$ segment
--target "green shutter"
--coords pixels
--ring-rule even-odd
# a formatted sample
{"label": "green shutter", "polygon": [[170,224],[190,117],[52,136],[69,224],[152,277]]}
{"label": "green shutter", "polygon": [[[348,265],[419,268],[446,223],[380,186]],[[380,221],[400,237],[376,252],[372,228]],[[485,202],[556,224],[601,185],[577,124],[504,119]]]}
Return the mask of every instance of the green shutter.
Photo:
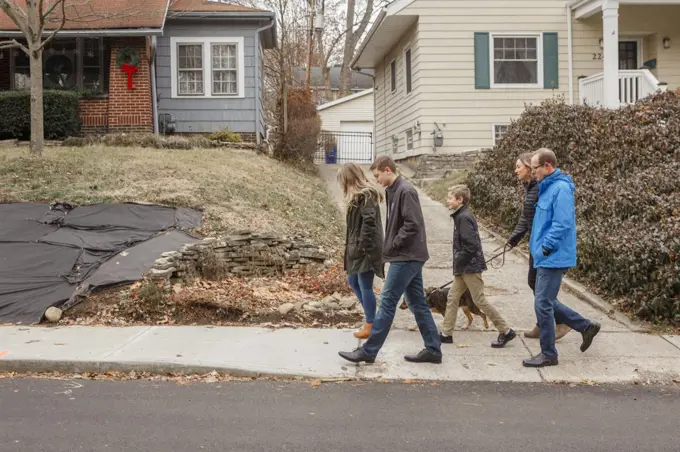
{"label": "green shutter", "polygon": [[478,32],[474,34],[475,69],[475,89],[490,89],[490,50],[489,33],[480,33]]}
{"label": "green shutter", "polygon": [[544,89],[555,89],[559,88],[559,65],[558,42],[558,33],[543,33],[543,55],[544,77]]}

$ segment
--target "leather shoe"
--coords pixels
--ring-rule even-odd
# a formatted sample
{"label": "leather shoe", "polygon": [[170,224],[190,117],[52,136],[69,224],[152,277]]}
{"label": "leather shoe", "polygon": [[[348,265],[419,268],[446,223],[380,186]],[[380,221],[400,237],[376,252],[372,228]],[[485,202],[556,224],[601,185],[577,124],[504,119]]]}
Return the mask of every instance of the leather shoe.
{"label": "leather shoe", "polygon": [[501,348],[505,347],[505,345],[516,337],[516,332],[515,334],[514,330],[510,329],[507,333],[500,333],[496,341],[491,343],[491,347],[496,348]]}
{"label": "leather shoe", "polygon": [[595,336],[599,333],[601,326],[598,322],[592,322],[589,326],[582,334],[583,341],[580,347],[581,352],[585,352],[590,346]]}
{"label": "leather shoe", "polygon": [[365,353],[365,352],[361,346],[350,352],[339,352],[339,355],[343,358],[351,362],[356,363],[365,362],[371,364],[375,362],[375,357],[372,357]]}
{"label": "leather shoe", "polygon": [[547,356],[541,353],[531,358],[523,360],[523,366],[526,367],[539,368],[549,366],[554,366],[558,365],[558,356],[550,357],[552,356]]}
{"label": "leather shoe", "polygon": [[404,357],[406,361],[410,362],[419,363],[428,363],[441,364],[442,360],[442,354],[433,352],[427,349],[422,349],[418,354],[412,355],[407,355]]}
{"label": "leather shoe", "polygon": [[440,342],[442,343],[449,344],[453,344],[453,337],[451,336],[446,336],[441,333],[439,334]]}

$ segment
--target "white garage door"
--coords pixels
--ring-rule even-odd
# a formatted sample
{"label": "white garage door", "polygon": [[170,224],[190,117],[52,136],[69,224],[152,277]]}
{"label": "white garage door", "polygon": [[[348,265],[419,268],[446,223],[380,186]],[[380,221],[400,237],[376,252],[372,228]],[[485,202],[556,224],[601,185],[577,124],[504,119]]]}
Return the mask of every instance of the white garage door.
{"label": "white garage door", "polygon": [[340,126],[341,132],[338,141],[338,163],[354,162],[359,163],[372,163],[373,159],[373,141],[372,137],[373,131],[373,121],[341,121]]}

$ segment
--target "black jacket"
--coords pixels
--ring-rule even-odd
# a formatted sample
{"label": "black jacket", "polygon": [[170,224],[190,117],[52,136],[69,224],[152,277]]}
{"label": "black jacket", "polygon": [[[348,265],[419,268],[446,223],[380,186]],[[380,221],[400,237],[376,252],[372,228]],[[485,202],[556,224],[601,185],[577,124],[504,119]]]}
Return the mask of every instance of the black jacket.
{"label": "black jacket", "polygon": [[383,230],[379,205],[377,200],[373,198],[368,199],[364,194],[358,194],[347,212],[346,221],[347,227],[344,257],[344,268],[348,275],[372,271],[380,278],[384,278],[384,265],[382,257],[383,245]]}
{"label": "black jacket", "polygon": [[451,215],[454,221],[453,242],[453,271],[454,275],[473,273],[480,273],[487,270],[477,223],[473,215],[466,206],[462,206]]}
{"label": "black jacket", "polygon": [[402,178],[402,176],[398,176],[394,183],[386,189],[387,218],[383,256],[386,262],[415,261],[426,262],[429,258],[424,220],[416,189]]}
{"label": "black jacket", "polygon": [[514,230],[508,239],[508,243],[513,247],[517,246],[522,239],[529,233],[530,236],[535,212],[535,206],[538,200],[539,189],[537,180],[534,179],[530,182],[524,184],[525,193],[522,212],[520,219]]}

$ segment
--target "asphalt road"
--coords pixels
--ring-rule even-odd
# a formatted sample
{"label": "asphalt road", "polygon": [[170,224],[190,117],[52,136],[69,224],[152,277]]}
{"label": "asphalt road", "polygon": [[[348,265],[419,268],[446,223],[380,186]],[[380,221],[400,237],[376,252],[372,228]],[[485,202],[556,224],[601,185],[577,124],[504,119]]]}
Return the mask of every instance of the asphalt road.
{"label": "asphalt road", "polygon": [[120,382],[77,380],[73,381],[18,379],[0,381],[0,451],[238,451],[426,451],[593,451],[677,451],[680,404],[680,390],[676,387],[655,388],[635,387],[588,387],[479,383],[450,383],[420,385],[396,383],[352,383],[326,384],[315,388],[308,383],[286,382],[241,382],[181,385],[171,382]]}

